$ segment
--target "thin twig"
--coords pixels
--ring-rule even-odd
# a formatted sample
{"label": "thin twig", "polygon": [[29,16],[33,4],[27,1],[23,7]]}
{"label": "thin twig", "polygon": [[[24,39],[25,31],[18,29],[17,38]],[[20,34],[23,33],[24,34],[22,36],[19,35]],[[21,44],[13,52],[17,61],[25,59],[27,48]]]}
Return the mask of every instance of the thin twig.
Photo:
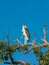
{"label": "thin twig", "polygon": [[20,60],[18,61],[13,63],[9,62],[4,62],[4,64],[19,64],[26,65],[26,63]]}

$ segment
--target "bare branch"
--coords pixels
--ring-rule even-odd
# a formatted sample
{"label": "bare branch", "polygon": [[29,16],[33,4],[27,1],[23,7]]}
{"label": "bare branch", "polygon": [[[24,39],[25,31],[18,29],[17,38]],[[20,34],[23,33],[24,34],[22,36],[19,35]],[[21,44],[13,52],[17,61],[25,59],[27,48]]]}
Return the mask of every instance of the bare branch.
{"label": "bare branch", "polygon": [[18,45],[22,45],[20,40],[18,39],[15,40],[18,42]]}
{"label": "bare branch", "polygon": [[49,43],[44,39],[41,39],[41,41],[47,44]]}
{"label": "bare branch", "polygon": [[46,28],[46,24],[45,23],[43,29],[44,37],[45,41],[46,39],[46,33],[47,35]]}
{"label": "bare branch", "polygon": [[32,49],[32,46],[31,48],[26,51],[27,52],[21,52],[25,54],[29,53]]}
{"label": "bare branch", "polygon": [[40,46],[40,48],[44,47],[48,47],[49,45],[48,41],[47,43],[45,42],[44,44],[36,45],[32,44],[28,44],[26,45],[31,46],[31,48],[27,50],[25,51],[27,52],[22,52],[21,50],[22,53],[27,54],[32,50],[34,50],[32,49]]}
{"label": "bare branch", "polygon": [[34,38],[32,42],[32,43],[36,44],[36,31],[34,34]]}
{"label": "bare branch", "polygon": [[9,62],[4,62],[4,64],[19,64],[26,65],[26,63],[20,60],[18,61],[13,63]]}

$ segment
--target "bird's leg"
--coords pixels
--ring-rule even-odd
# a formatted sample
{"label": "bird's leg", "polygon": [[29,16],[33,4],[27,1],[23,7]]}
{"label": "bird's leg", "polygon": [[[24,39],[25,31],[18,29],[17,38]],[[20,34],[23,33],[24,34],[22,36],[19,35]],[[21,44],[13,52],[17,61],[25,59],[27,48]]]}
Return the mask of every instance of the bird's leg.
{"label": "bird's leg", "polygon": [[27,44],[27,40],[25,38],[24,43],[25,44]]}

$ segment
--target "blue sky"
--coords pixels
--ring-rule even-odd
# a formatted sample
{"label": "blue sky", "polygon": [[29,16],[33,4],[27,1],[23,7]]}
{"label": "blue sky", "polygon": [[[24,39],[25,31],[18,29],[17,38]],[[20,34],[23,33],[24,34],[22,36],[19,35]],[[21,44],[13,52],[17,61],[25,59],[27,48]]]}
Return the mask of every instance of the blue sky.
{"label": "blue sky", "polygon": [[[16,40],[14,39],[19,38],[19,40],[22,34],[21,29],[23,24],[26,24],[28,27],[30,31],[31,36],[31,40],[32,42],[34,32],[38,33],[37,34],[37,41],[39,44],[40,40],[40,36],[41,38],[43,34],[42,31],[43,26],[44,22],[46,22],[47,28],[47,29],[49,32],[49,0],[1,0],[0,3],[0,40],[4,40],[5,37],[4,33],[8,33],[8,29],[10,32],[10,37],[12,40]],[[33,64],[35,62],[36,64],[37,65],[37,62],[34,61],[37,59],[35,57],[33,53],[31,55],[31,51],[29,54],[25,55],[21,53],[19,53],[17,52],[15,55],[17,58],[16,60],[20,59],[26,61],[32,62],[33,60]],[[48,34],[47,37],[48,39],[49,35],[48,33],[47,33]],[[31,65],[33,65],[32,63]],[[17,54],[18,53],[18,56]]]}

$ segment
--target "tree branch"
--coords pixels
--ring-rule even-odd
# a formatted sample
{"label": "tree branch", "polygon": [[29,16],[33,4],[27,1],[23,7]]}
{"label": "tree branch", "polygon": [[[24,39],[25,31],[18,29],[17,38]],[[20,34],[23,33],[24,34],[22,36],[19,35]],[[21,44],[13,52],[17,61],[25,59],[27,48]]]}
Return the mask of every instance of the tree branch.
{"label": "tree branch", "polygon": [[29,53],[31,50],[34,50],[32,49],[40,46],[40,48],[45,47],[49,47],[49,43],[45,40],[44,39],[42,40],[46,43],[38,45],[30,44],[26,44],[27,46],[31,46],[31,48],[27,50],[25,51],[27,52],[22,52],[21,50],[21,52],[25,54]]}
{"label": "tree branch", "polygon": [[13,63],[9,62],[4,62],[4,64],[19,64],[26,65],[26,63],[20,60],[18,61]]}
{"label": "tree branch", "polygon": [[10,58],[12,62],[13,64],[14,62],[14,61],[12,57],[11,53],[9,53]]}

